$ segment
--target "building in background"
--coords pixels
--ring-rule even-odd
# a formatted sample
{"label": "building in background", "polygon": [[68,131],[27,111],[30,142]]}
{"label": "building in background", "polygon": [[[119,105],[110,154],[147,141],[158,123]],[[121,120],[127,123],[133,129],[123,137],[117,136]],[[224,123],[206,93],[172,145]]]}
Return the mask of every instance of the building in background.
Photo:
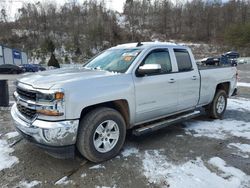
{"label": "building in background", "polygon": [[26,53],[19,50],[10,48],[3,45],[0,45],[0,65],[3,64],[14,64],[16,65],[27,64],[28,62],[27,54]]}

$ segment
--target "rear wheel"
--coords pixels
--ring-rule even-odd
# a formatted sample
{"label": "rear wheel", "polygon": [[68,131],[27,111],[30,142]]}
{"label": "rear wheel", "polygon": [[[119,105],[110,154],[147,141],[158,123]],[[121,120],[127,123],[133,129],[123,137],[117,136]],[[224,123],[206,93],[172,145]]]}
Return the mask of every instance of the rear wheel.
{"label": "rear wheel", "polygon": [[221,119],[222,118],[224,113],[226,109],[227,103],[227,95],[225,91],[223,90],[218,90],[215,95],[213,100],[206,108],[206,110],[208,114],[211,118],[217,119]]}
{"label": "rear wheel", "polygon": [[89,160],[93,162],[101,162],[112,158],[118,154],[122,147],[124,143],[126,134],[126,127],[125,122],[123,118],[120,113],[115,110],[110,108],[106,108],[102,107],[103,108],[98,108],[90,112],[81,120],[79,129],[78,134],[77,143],[77,147],[80,153]]}

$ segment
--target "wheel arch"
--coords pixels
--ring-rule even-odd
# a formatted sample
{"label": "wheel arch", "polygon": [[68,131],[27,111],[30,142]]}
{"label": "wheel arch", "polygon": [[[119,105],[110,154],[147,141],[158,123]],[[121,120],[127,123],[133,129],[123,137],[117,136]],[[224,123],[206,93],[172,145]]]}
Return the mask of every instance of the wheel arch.
{"label": "wheel arch", "polygon": [[99,107],[105,107],[112,108],[116,110],[121,114],[125,121],[127,130],[129,127],[130,129],[130,113],[129,106],[127,100],[123,99],[119,99],[119,100],[110,101],[96,104],[89,106],[85,107],[81,112],[80,119],[84,117],[87,113]]}
{"label": "wheel arch", "polygon": [[224,90],[226,93],[228,98],[229,94],[230,88],[230,82],[222,82],[224,83],[220,83],[216,86],[216,90],[215,94],[216,94],[218,90]]}

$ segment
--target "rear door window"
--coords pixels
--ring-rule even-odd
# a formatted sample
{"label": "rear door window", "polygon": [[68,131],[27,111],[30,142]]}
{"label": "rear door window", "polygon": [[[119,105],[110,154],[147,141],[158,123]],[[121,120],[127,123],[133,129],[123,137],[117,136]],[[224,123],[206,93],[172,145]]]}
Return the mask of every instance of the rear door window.
{"label": "rear door window", "polygon": [[191,59],[189,54],[187,50],[183,49],[174,49],[174,51],[178,67],[179,72],[182,72],[189,71],[193,70]]}

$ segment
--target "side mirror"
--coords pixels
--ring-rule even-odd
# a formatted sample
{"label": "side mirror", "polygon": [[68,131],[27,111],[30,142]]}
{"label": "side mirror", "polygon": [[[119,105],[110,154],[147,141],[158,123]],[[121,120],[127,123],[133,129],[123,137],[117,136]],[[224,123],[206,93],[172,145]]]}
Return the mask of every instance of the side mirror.
{"label": "side mirror", "polygon": [[153,74],[160,73],[161,69],[161,65],[159,64],[144,64],[144,65],[139,67],[137,71],[137,74],[136,75],[140,77],[150,74]]}

